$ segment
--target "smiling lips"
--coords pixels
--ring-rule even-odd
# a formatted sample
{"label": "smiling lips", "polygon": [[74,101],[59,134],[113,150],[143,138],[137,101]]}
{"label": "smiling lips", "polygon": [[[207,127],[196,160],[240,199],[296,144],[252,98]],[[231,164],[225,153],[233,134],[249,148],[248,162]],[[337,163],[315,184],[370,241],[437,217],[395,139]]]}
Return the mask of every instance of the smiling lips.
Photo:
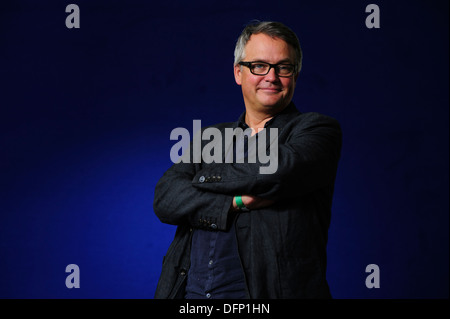
{"label": "smiling lips", "polygon": [[282,91],[282,89],[281,88],[273,87],[270,87],[266,88],[260,88],[258,89],[268,93],[277,93]]}

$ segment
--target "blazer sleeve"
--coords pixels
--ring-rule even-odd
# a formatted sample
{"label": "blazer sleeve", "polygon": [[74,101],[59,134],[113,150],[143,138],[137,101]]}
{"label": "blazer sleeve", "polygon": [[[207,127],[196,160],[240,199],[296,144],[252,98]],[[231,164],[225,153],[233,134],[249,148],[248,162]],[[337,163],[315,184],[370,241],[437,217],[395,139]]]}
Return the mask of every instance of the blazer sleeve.
{"label": "blazer sleeve", "polygon": [[199,169],[199,164],[187,163],[178,163],[171,166],[163,175],[158,182],[155,188],[155,193],[153,205],[154,211],[161,222],[174,225],[190,225],[191,227],[198,228],[216,230],[226,230],[228,223],[228,217],[233,197],[226,194],[219,194],[193,187],[193,179],[196,173]]}
{"label": "blazer sleeve", "polygon": [[316,113],[306,113],[301,115],[299,120],[290,122],[283,130],[279,137],[278,154],[278,168],[274,174],[259,174],[260,163],[241,163],[223,164],[222,179],[219,183],[202,183],[198,175],[194,177],[193,186],[200,190],[232,195],[241,194],[239,195],[249,194],[275,200],[290,198],[303,195],[334,183],[342,144],[342,132],[339,124],[335,119]]}

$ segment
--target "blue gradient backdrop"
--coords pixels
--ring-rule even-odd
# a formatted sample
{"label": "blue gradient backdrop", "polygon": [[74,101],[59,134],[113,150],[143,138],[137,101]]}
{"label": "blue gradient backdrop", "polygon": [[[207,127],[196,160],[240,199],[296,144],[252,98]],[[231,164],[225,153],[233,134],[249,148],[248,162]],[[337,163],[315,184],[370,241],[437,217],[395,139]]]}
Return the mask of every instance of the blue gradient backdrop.
{"label": "blue gradient backdrop", "polygon": [[[235,120],[244,109],[240,89],[235,83],[232,71],[234,44],[244,25],[252,19],[283,21],[298,33],[304,52],[304,67],[300,75],[294,101],[301,111],[316,111],[335,117],[341,122],[344,134],[343,151],[337,178],[328,250],[329,257],[328,278],[334,298],[449,298],[449,72],[448,1],[312,1],[244,1],[98,1],[76,0],[81,10],[81,29],[67,29],[65,8],[71,1],[5,1],[0,3],[0,188],[0,298],[152,298],[160,272],[162,259],[174,235],[175,227],[160,223],[153,213],[152,205],[155,183],[171,164],[169,153],[174,142],[169,139],[170,131],[178,126],[192,130],[192,120],[201,119],[203,125]],[[365,7],[371,3],[379,4],[381,12],[381,29],[367,29]],[[67,289],[65,267],[72,262],[81,267],[80,289]],[[381,268],[380,289],[367,289],[365,267],[373,262]]]}

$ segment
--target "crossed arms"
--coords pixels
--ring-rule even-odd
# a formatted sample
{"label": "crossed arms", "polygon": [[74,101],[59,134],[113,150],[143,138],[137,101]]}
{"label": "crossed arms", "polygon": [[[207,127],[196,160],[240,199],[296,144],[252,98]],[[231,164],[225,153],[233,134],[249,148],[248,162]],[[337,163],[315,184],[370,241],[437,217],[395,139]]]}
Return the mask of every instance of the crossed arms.
{"label": "crossed arms", "polygon": [[242,195],[243,201],[249,209],[254,210],[272,205],[276,205],[277,201],[292,201],[300,196],[334,183],[338,163],[340,155],[342,134],[338,122],[331,118],[315,113],[306,113],[292,118],[280,131],[278,138],[278,170],[272,174],[259,174],[260,163],[178,163],[169,168],[158,182],[155,189],[154,208],[155,213],[162,222],[175,225],[188,225],[194,228],[212,227],[218,230],[226,230],[230,213],[237,208],[233,196]]}

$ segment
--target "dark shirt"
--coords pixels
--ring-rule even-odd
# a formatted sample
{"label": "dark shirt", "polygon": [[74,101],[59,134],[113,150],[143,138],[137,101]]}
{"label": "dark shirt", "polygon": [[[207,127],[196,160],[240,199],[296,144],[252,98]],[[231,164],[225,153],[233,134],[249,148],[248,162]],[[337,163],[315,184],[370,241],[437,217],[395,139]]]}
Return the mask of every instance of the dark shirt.
{"label": "dark shirt", "polygon": [[233,224],[229,230],[225,232],[221,231],[211,231],[196,229],[193,234],[192,245],[195,248],[191,250],[191,266],[188,274],[185,299],[243,299],[247,298],[245,279],[241,264],[237,246],[235,229]]}

